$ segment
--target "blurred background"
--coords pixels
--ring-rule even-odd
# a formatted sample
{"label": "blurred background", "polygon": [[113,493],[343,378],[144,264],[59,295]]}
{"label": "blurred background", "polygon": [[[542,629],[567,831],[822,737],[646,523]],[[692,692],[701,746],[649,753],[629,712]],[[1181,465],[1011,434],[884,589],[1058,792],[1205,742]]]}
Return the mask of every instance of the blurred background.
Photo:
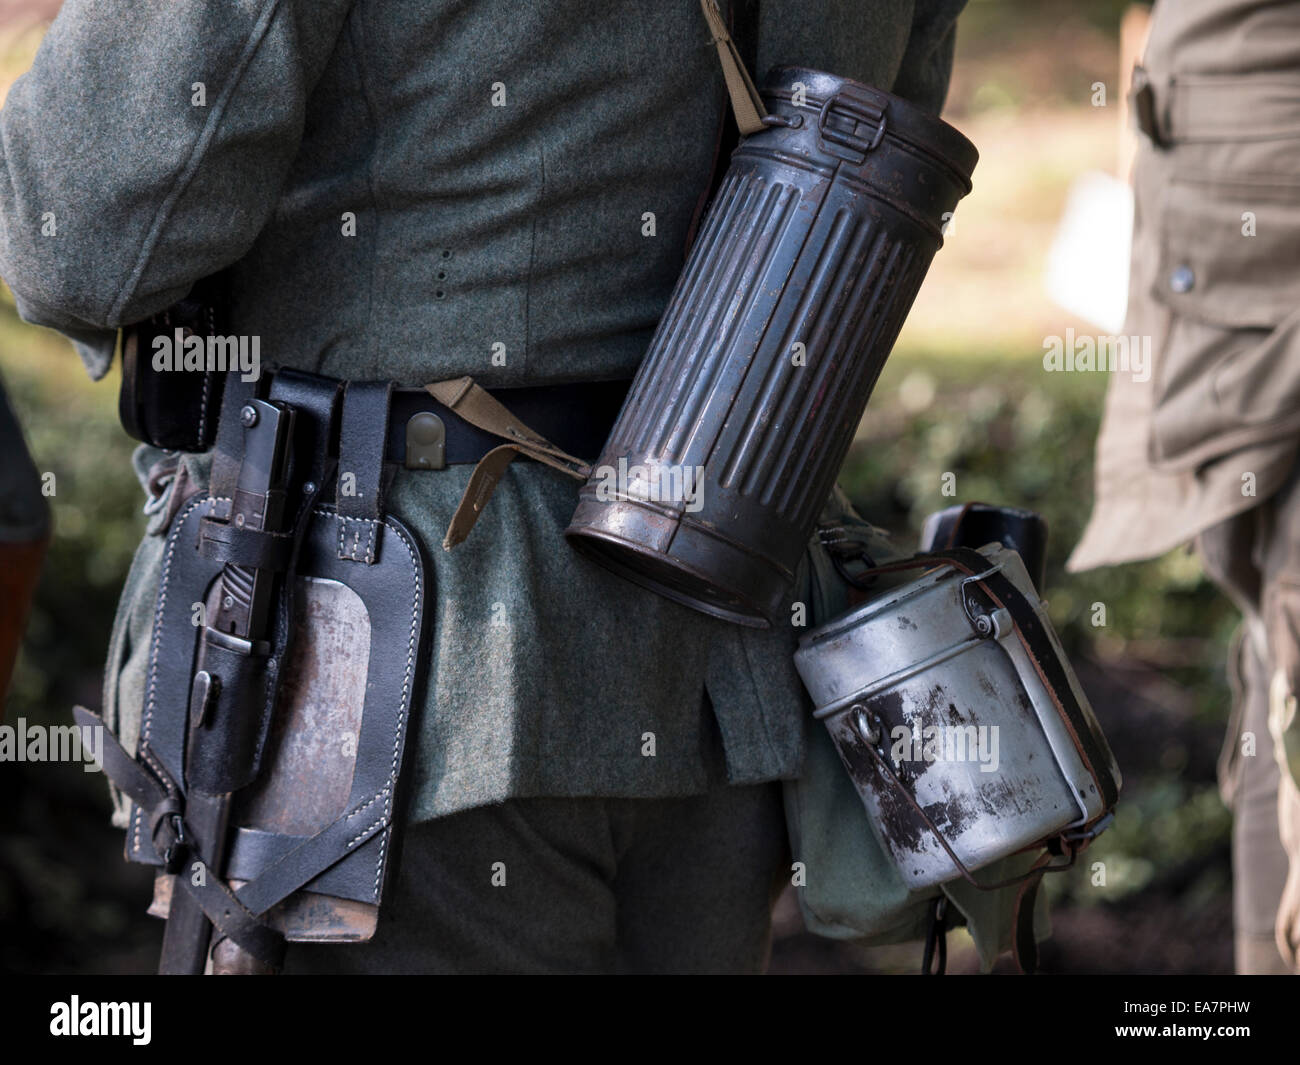
{"label": "blurred background", "polygon": [[[1106,374],[1043,372],[1044,337],[1100,328],[1059,309],[1044,288],[1049,256],[1072,182],[1088,171],[1125,177],[1121,24],[1130,5],[1119,0],[972,0],[959,26],[956,70],[945,116],[976,143],[982,156],[974,180],[869,408],[840,481],[866,517],[912,544],[926,515],[956,501],[978,500],[1035,508],[1051,525],[1047,596],[1051,613],[1124,772],[1124,793],[1115,824],[1087,855],[1106,864],[1107,885],[1092,887],[1086,868],[1048,878],[1055,936],[1042,949],[1048,972],[1231,972],[1229,815],[1219,798],[1214,772],[1230,700],[1223,664],[1236,616],[1184,550],[1154,562],[1066,577],[1062,565],[1089,515],[1093,452]],[[6,293],[0,304],[0,372],[40,472],[56,474],[51,543],[6,707],[5,720],[65,724],[73,702],[99,706],[100,673],[118,590],[143,529],[142,496],[129,466],[131,443],[116,422],[117,375],[92,385],[65,340],[19,322]],[[162,926],[145,915],[152,874],[122,861],[121,834],[110,828],[104,779],[72,765],[5,764],[0,770],[0,972],[153,971]],[[864,949],[808,936],[789,897],[779,906],[772,969],[777,972],[905,972],[920,968],[919,945]],[[0,0],[0,94],[27,67],[57,1]],[[951,935],[950,970],[976,968],[968,937]],[[957,500],[940,495],[945,472],[957,473]],[[1106,604],[1106,626],[1092,625],[1092,603]]]}

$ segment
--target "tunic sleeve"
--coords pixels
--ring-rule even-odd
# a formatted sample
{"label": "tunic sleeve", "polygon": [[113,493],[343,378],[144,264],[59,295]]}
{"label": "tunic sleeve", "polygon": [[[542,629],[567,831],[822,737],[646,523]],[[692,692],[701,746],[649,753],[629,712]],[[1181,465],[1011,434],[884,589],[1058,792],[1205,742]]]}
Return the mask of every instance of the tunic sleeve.
{"label": "tunic sleeve", "polygon": [[888,90],[936,113],[942,108],[951,72],[956,19],[967,0],[873,0],[763,0],[759,9],[758,69],[760,76],[776,65],[803,65]]}
{"label": "tunic sleeve", "polygon": [[54,21],[29,72],[14,84],[0,117],[0,274],[12,289],[22,318],[63,332],[74,341],[93,378],[107,372],[117,328],[156,313],[184,296],[195,281],[227,266],[245,253],[272,214],[303,135],[306,101],[333,50],[353,0],[68,0]]}

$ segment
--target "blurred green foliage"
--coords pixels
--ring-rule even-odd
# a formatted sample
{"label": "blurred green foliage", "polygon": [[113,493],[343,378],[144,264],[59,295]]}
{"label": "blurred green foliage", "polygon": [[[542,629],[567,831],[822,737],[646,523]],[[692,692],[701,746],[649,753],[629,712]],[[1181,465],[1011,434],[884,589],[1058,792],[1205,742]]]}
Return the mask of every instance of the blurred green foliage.
{"label": "blurred green foliage", "polygon": [[[50,475],[53,533],[5,710],[6,721],[67,725],[73,703],[100,706],[101,672],[118,593],[143,528],[142,494],[129,464],[133,444],[116,423],[116,378],[92,384],[70,345],[57,335],[20,324],[8,300],[0,304],[0,376],[23,428],[38,471]],[[121,834],[108,827],[108,792],[102,774],[85,772],[76,763],[7,765],[0,782],[0,972],[148,971],[158,924],[143,914],[150,876],[146,869],[123,862]]]}
{"label": "blurred green foliage", "polygon": [[68,343],[55,334],[23,325],[7,301],[0,309],[0,375],[23,428],[38,471],[53,475],[51,504],[54,532],[10,699],[12,713],[35,717],[52,705],[65,714],[72,700],[85,697],[87,670],[96,670],[102,662],[118,592],[143,529],[143,495],[129,464],[133,445],[116,420],[117,375],[93,385]]}
{"label": "blurred green foliage", "polygon": [[[872,521],[916,538],[926,515],[958,502],[975,500],[1025,507],[1041,513],[1050,525],[1046,598],[1066,649],[1078,653],[1102,639],[1109,642],[1163,641],[1171,650],[1187,639],[1199,652],[1186,679],[1209,683],[1197,709],[1220,716],[1224,689],[1199,670],[1217,671],[1218,648],[1225,647],[1238,615],[1203,575],[1195,556],[1185,548],[1148,562],[1067,575],[1063,568],[1090,515],[1093,487],[1093,451],[1108,376],[1101,373],[1047,373],[1033,354],[1018,359],[990,354],[938,359],[910,352],[895,356],[882,376],[853,449],[841,472],[840,482]],[[956,474],[956,497],[943,495],[944,473]],[[1094,603],[1105,604],[1106,626],[1092,625]],[[1202,640],[1214,645],[1207,661],[1201,661]]]}
{"label": "blurred green foliage", "polygon": [[[969,0],[958,22],[958,62],[954,76],[969,89],[948,104],[963,113],[1004,112],[1008,114],[1046,107],[1076,106],[1086,103],[1093,83],[1098,79],[1115,84],[1119,66],[1115,43],[1123,13],[1132,5],[1130,0]],[[1076,173],[1076,162],[1065,162]]]}

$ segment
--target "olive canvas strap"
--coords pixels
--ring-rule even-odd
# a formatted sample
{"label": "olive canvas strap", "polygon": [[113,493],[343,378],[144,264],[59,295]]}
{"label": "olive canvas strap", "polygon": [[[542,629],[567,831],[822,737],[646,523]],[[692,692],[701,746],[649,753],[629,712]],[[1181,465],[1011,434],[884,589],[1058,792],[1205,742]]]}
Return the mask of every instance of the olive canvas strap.
{"label": "olive canvas strap", "polygon": [[765,128],[766,109],[732,38],[716,0],[700,0],[701,6],[717,49],[733,111],[741,133],[748,136]]}

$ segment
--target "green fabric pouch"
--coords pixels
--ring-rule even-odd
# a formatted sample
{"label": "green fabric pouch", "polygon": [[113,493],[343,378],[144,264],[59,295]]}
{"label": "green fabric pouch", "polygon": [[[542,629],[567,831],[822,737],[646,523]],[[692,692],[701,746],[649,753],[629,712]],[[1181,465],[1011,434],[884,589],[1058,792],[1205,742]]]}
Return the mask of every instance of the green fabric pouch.
{"label": "green fabric pouch", "polygon": [[[133,466],[146,498],[145,513],[148,517],[145,534],[135,554],[118,604],[110,638],[103,685],[102,716],[107,727],[128,751],[136,751],[146,690],[150,680],[149,649],[167,534],[171,519],[182,501],[207,484],[210,454],[196,455],[168,452],[143,443],[133,453]],[[130,800],[109,781],[108,786],[113,804],[112,825],[124,829],[128,827]]]}
{"label": "green fabric pouch", "polygon": [[[924,938],[932,906],[940,891],[949,898],[948,925],[966,923],[985,971],[989,970],[999,954],[1012,948],[1016,886],[983,892],[960,878],[925,894],[907,890],[893,860],[878,839],[860,799],[825,728],[809,712],[805,721],[806,760],[800,777],[784,782],[786,819],[796,870],[796,892],[805,927],[815,935],[873,946]],[[864,520],[837,486],[823,511],[806,555],[806,580],[799,599],[807,606],[809,628],[819,626],[849,609],[851,586],[836,566],[832,551],[846,557],[859,548],[878,565],[907,556],[891,543],[887,533]],[[1024,873],[1031,866],[1037,854],[1017,854],[981,869],[976,878],[993,883]],[[1045,938],[1049,929],[1044,892],[1039,892],[1034,915],[1035,938]],[[873,593],[911,579],[911,575],[881,576]]]}

